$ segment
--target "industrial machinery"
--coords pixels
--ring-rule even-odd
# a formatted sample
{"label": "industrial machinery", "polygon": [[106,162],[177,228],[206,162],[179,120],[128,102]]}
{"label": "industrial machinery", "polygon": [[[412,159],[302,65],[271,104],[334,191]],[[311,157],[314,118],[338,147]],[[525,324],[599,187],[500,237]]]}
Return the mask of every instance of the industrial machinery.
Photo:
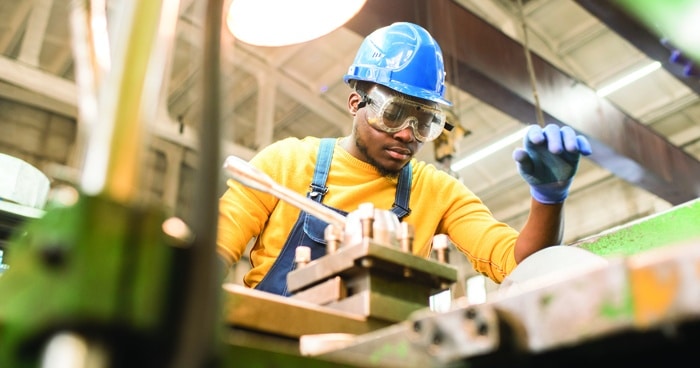
{"label": "industrial machinery", "polygon": [[371,203],[365,203],[345,217],[308,198],[280,186],[263,173],[237,157],[231,155],[226,161],[224,167],[234,178],[249,186],[272,194],[329,223],[325,229],[326,255],[312,261],[309,247],[301,246],[296,247],[296,268],[288,274],[287,283],[293,298],[366,317],[394,323],[404,320],[412,312],[427,307],[431,295],[448,289],[456,280],[457,270],[446,263],[449,239],[440,233],[434,237],[433,247],[437,260],[421,258],[412,254],[413,230],[409,224],[400,222],[392,211],[376,209]]}
{"label": "industrial machinery", "polygon": [[[0,278],[0,367],[330,367],[569,367],[667,364],[669,358],[691,361],[698,338],[700,307],[700,202],[695,201],[569,247],[605,255],[608,261],[512,282],[479,305],[459,298],[448,311],[432,311],[427,300],[434,293],[448,288],[456,279],[456,270],[444,262],[447,239],[439,235],[434,239],[435,257],[427,260],[411,255],[411,229],[371,206],[363,206],[345,218],[296,196],[233,160],[227,167],[244,183],[273,193],[328,222],[329,254],[309,261],[301,247],[297,267],[287,278],[294,295],[282,297],[230,284],[221,285],[215,271],[216,180],[221,170],[218,164],[218,45],[222,2],[206,1],[204,91],[203,119],[200,182],[193,219],[176,218],[156,204],[142,202],[134,192],[138,176],[140,126],[151,120],[155,86],[146,84],[148,70],[162,70],[163,53],[151,55],[171,32],[157,32],[162,17],[164,27],[171,23],[163,1],[132,1],[122,20],[127,39],[139,39],[137,43],[122,42],[114,52],[120,67],[106,74],[94,47],[101,33],[79,32],[102,22],[88,22],[79,2],[75,2],[76,64],[82,68],[79,83],[81,117],[102,133],[88,148],[92,161],[87,163],[83,181],[61,202],[26,224],[8,241],[12,254],[9,268]],[[610,243],[632,251],[624,254],[610,254]],[[519,266],[526,267],[548,253],[535,254]]]}
{"label": "industrial machinery", "polygon": [[[299,267],[288,275],[289,288],[296,293],[290,298],[260,295],[254,291],[227,284],[225,319],[234,332],[229,335],[231,347],[274,350],[269,341],[287,347],[277,351],[288,359],[292,356],[309,358],[308,364],[328,362],[354,367],[544,367],[637,364],[665,361],[667,352],[690,359],[694,343],[698,337],[700,299],[700,228],[696,225],[700,214],[700,199],[573,245],[548,248],[533,255],[521,263],[485,303],[474,304],[465,299],[457,299],[449,311],[433,311],[424,304],[431,292],[443,289],[454,281],[450,268],[432,260],[420,259],[400,249],[408,231],[394,231],[395,237],[370,237],[373,207],[364,206],[349,215],[343,224],[334,212],[324,213],[324,207],[299,195],[288,193],[242,161],[229,158],[225,166],[234,178],[252,187],[271,193],[327,220],[328,254],[312,261],[303,256],[297,260]],[[591,251],[608,244],[613,238],[619,253],[602,256]],[[444,239],[437,235],[432,246],[439,250]],[[342,235],[346,230],[362,236]],[[337,239],[345,239],[345,243],[333,244]]]}

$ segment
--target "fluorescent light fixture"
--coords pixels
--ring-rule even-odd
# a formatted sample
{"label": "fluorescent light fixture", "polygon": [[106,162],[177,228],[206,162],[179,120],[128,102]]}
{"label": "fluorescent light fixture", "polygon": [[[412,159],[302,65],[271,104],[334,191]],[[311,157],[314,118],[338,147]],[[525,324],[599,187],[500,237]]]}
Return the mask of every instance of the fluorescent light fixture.
{"label": "fluorescent light fixture", "polygon": [[512,144],[522,139],[529,128],[529,126],[527,126],[515,132],[480,150],[457,161],[450,166],[453,171],[458,171]]}
{"label": "fluorescent light fixture", "polygon": [[226,22],[229,29],[236,39],[249,44],[261,46],[284,46],[309,41],[325,35],[340,27],[357,14],[367,0],[345,0],[341,1],[333,0],[233,0],[229,8]]}
{"label": "fluorescent light fixture", "polygon": [[604,97],[619,89],[636,81],[658,69],[661,67],[661,62],[655,61],[651,63],[634,71],[615,81],[601,88],[596,92],[599,97]]}

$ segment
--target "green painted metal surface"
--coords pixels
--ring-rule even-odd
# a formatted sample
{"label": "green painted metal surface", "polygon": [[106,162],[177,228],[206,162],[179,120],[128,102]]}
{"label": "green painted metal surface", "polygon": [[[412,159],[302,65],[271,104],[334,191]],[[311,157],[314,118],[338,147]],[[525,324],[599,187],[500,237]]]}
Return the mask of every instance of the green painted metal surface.
{"label": "green painted metal surface", "polygon": [[262,346],[259,348],[255,348],[240,346],[230,346],[225,349],[223,356],[223,367],[267,368],[346,368],[359,367],[354,365],[348,365],[343,363],[311,357],[290,354],[269,350],[269,347]]}
{"label": "green painted metal surface", "polygon": [[700,239],[700,198],[674,207],[668,210],[609,230],[597,235],[582,240],[573,244],[602,256],[627,256],[651,249],[679,243],[695,239]]}
{"label": "green painted metal surface", "polygon": [[167,347],[170,342],[162,344],[157,340],[163,336],[174,336],[177,326],[177,303],[182,280],[177,267],[182,251],[172,245],[160,228],[165,216],[161,211],[148,208],[132,208],[118,204],[103,197],[84,196],[74,206],[50,209],[42,218],[27,222],[9,243],[8,260],[9,268],[0,278],[0,367],[37,367],[40,356],[39,352],[47,337],[66,329],[104,340],[111,340],[120,346],[129,345],[126,351],[137,351],[143,347]]}

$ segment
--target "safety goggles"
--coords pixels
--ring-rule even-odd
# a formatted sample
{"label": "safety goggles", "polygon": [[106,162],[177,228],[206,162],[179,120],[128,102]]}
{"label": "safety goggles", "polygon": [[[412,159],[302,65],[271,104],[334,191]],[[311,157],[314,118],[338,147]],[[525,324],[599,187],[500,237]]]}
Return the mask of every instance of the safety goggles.
{"label": "safety goggles", "polygon": [[438,107],[423,104],[375,87],[365,96],[363,96],[363,101],[368,108],[367,117],[368,123],[375,128],[388,133],[392,133],[400,131],[404,129],[410,125],[417,140],[424,142],[432,141],[438,137],[445,126],[446,114]]}

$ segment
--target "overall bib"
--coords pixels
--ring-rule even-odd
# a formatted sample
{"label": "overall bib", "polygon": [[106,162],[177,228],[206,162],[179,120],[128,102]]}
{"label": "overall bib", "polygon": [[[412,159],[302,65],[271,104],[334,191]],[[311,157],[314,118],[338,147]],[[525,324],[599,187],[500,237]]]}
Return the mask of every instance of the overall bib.
{"label": "overall bib", "polygon": [[[326,242],[323,234],[329,224],[305,212],[301,211],[278,257],[261,282],[257,285],[256,289],[284,296],[290,296],[287,286],[287,274],[293,270],[296,247],[301,245],[311,247],[311,260],[316,259],[326,254]],[[330,168],[336,139],[330,138],[323,138],[320,144],[312,182],[307,196],[320,204],[329,189],[325,186]],[[409,202],[412,177],[412,170],[410,162],[402,170],[398,180],[394,203],[391,211],[401,220],[410,213]],[[326,207],[344,215],[349,213],[327,206]]]}

